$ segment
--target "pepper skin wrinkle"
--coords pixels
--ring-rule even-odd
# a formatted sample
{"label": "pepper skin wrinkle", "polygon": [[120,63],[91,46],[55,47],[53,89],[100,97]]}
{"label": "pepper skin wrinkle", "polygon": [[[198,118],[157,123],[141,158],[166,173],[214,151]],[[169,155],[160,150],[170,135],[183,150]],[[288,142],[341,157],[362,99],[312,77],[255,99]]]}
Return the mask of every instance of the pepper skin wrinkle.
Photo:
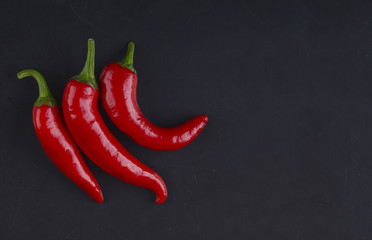
{"label": "pepper skin wrinkle", "polygon": [[96,180],[86,164],[84,160],[72,138],[69,134],[62,117],[60,111],[48,88],[42,75],[34,70],[24,70],[17,75],[20,78],[32,76],[38,80],[40,92],[40,95],[33,108],[33,121],[35,130],[42,146],[48,156],[57,167],[69,178],[77,185],[91,196],[96,202],[101,203],[103,202],[103,197],[102,192]]}
{"label": "pepper skin wrinkle", "polygon": [[137,144],[154,150],[165,151],[177,150],[187,145],[197,137],[208,121],[207,115],[199,115],[178,126],[170,128],[162,128],[151,123],[144,115],[138,106],[136,93],[137,85],[137,74],[133,66],[134,43],[130,42],[128,46],[128,51],[126,56],[121,62],[115,63],[110,63],[104,67],[100,77],[101,101],[106,112],[110,118],[119,129],[133,139]]}
{"label": "pepper skin wrinkle", "polygon": [[94,42],[91,38],[88,42],[88,53],[86,65],[81,73],[69,80],[64,90],[62,107],[66,124],[73,138],[84,153],[102,169],[111,175],[125,182],[152,190],[156,195],[156,202],[160,204],[166,200],[167,196],[167,191],[166,186],[162,179],[157,173],[147,166],[142,163],[129,153],[111,133],[105,124],[98,110],[98,104],[99,92],[94,76]]}

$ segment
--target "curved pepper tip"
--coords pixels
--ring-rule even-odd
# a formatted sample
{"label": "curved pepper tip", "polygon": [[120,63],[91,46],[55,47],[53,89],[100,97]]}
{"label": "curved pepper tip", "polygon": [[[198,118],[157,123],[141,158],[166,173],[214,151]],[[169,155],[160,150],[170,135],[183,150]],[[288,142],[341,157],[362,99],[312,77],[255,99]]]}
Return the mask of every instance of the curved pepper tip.
{"label": "curved pepper tip", "polygon": [[98,195],[96,199],[95,199],[97,203],[100,203],[101,204],[104,200],[102,192],[101,193],[100,191],[99,196]]}
{"label": "curved pepper tip", "polygon": [[156,196],[156,202],[157,204],[161,204],[166,200],[167,196],[161,196],[163,197]]}
{"label": "curved pepper tip", "polygon": [[94,191],[89,194],[97,203],[102,203],[104,200],[103,194],[100,188],[98,186],[98,188],[94,190]]}
{"label": "curved pepper tip", "polygon": [[21,72],[19,72],[18,74],[17,72],[17,77],[18,79],[22,79]]}
{"label": "curved pepper tip", "polygon": [[152,189],[156,196],[156,202],[157,204],[161,204],[167,199],[168,191],[167,193],[167,188],[162,178],[156,173],[154,173],[154,177],[153,180],[155,180],[156,184],[155,183],[156,187],[154,190],[154,188]]}
{"label": "curved pepper tip", "polygon": [[208,116],[206,115],[200,115],[200,116],[205,123],[209,122],[208,121]]}

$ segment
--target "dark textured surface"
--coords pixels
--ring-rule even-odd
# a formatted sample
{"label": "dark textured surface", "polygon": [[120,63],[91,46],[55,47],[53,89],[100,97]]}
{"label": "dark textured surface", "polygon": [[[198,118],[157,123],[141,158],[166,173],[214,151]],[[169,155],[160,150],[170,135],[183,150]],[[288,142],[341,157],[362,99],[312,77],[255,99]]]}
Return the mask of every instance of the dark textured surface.
{"label": "dark textured surface", "polygon": [[[0,112],[0,239],[242,239],[372,239],[372,3],[368,1],[175,1],[89,1],[0,1]],[[42,72],[59,104],[66,81],[82,69],[86,53],[86,42],[89,37],[96,39],[96,75],[108,61],[120,60],[129,41],[136,42],[135,67],[139,74],[138,100],[143,111],[154,123],[164,126],[174,126],[198,114],[208,114],[210,121],[200,135],[190,146],[176,152],[155,152],[138,146],[118,131],[102,112],[109,127],[132,154],[159,172],[169,187],[169,199],[162,205],[156,205],[152,192],[123,183],[108,175],[87,160],[103,190],[105,202],[99,206],[71,182],[53,165],[41,148],[32,125],[32,105],[38,95],[36,82],[30,78],[18,80],[15,73],[26,68],[33,68]]]}

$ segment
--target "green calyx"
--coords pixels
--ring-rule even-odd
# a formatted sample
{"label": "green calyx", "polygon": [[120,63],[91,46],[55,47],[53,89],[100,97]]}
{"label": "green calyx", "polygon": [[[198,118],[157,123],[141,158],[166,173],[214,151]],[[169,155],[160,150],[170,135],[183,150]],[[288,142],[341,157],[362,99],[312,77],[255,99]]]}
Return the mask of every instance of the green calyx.
{"label": "green calyx", "polygon": [[136,71],[133,66],[133,62],[134,52],[135,46],[133,42],[131,42],[128,44],[128,48],[127,53],[124,59],[118,62],[119,65],[126,68],[130,70],[134,73],[136,73]]}
{"label": "green calyx", "polygon": [[56,106],[57,105],[56,101],[53,97],[48,87],[44,78],[38,71],[30,69],[26,70],[24,70],[18,73],[17,76],[20,79],[30,76],[36,79],[37,82],[39,87],[39,96],[35,103],[33,104],[38,107],[39,107],[43,105],[48,105],[52,107]]}
{"label": "green calyx", "polygon": [[94,68],[95,48],[95,43],[93,39],[88,39],[88,51],[86,61],[83,69],[81,73],[73,77],[76,81],[84,82],[85,83],[89,85],[95,89],[98,89],[98,85],[95,78],[94,72]]}

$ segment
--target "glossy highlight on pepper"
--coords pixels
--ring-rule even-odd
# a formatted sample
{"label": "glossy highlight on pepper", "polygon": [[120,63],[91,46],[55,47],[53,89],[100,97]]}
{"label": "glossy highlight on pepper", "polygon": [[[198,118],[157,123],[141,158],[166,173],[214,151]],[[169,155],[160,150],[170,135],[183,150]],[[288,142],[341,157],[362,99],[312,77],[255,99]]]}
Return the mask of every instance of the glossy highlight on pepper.
{"label": "glossy highlight on pepper", "polygon": [[36,101],[33,108],[33,121],[35,130],[42,146],[46,153],[55,165],[69,178],[77,185],[91,196],[96,201],[99,203],[103,203],[103,197],[102,192],[96,180],[86,164],[76,145],[69,134],[67,129],[64,123],[59,109],[54,98],[52,96],[42,75],[38,72],[34,70],[25,70],[18,73],[17,75],[19,79],[30,76],[34,77],[37,81],[39,86],[39,97]]}
{"label": "glossy highlight on pepper", "polygon": [[104,67],[100,77],[101,101],[106,112],[110,118],[119,129],[133,139],[139,145],[155,150],[164,151],[177,150],[187,145],[197,137],[208,121],[207,115],[199,115],[178,126],[170,128],[162,128],[151,123],[144,115],[138,106],[136,93],[137,85],[137,74],[133,66],[134,43],[129,43],[126,57],[121,61],[117,63],[110,63]]}
{"label": "glossy highlight on pepper", "polygon": [[157,173],[147,166],[142,163],[129,153],[111,133],[105,124],[98,110],[98,106],[99,90],[94,75],[94,43],[93,39],[88,39],[88,56],[83,70],[79,75],[72,77],[67,84],[64,91],[62,107],[66,124],[73,138],[85,154],[102,169],[111,175],[121,180],[134,185],[150,189],[156,194],[156,202],[160,204],[164,202],[167,197],[167,191],[165,183]]}

